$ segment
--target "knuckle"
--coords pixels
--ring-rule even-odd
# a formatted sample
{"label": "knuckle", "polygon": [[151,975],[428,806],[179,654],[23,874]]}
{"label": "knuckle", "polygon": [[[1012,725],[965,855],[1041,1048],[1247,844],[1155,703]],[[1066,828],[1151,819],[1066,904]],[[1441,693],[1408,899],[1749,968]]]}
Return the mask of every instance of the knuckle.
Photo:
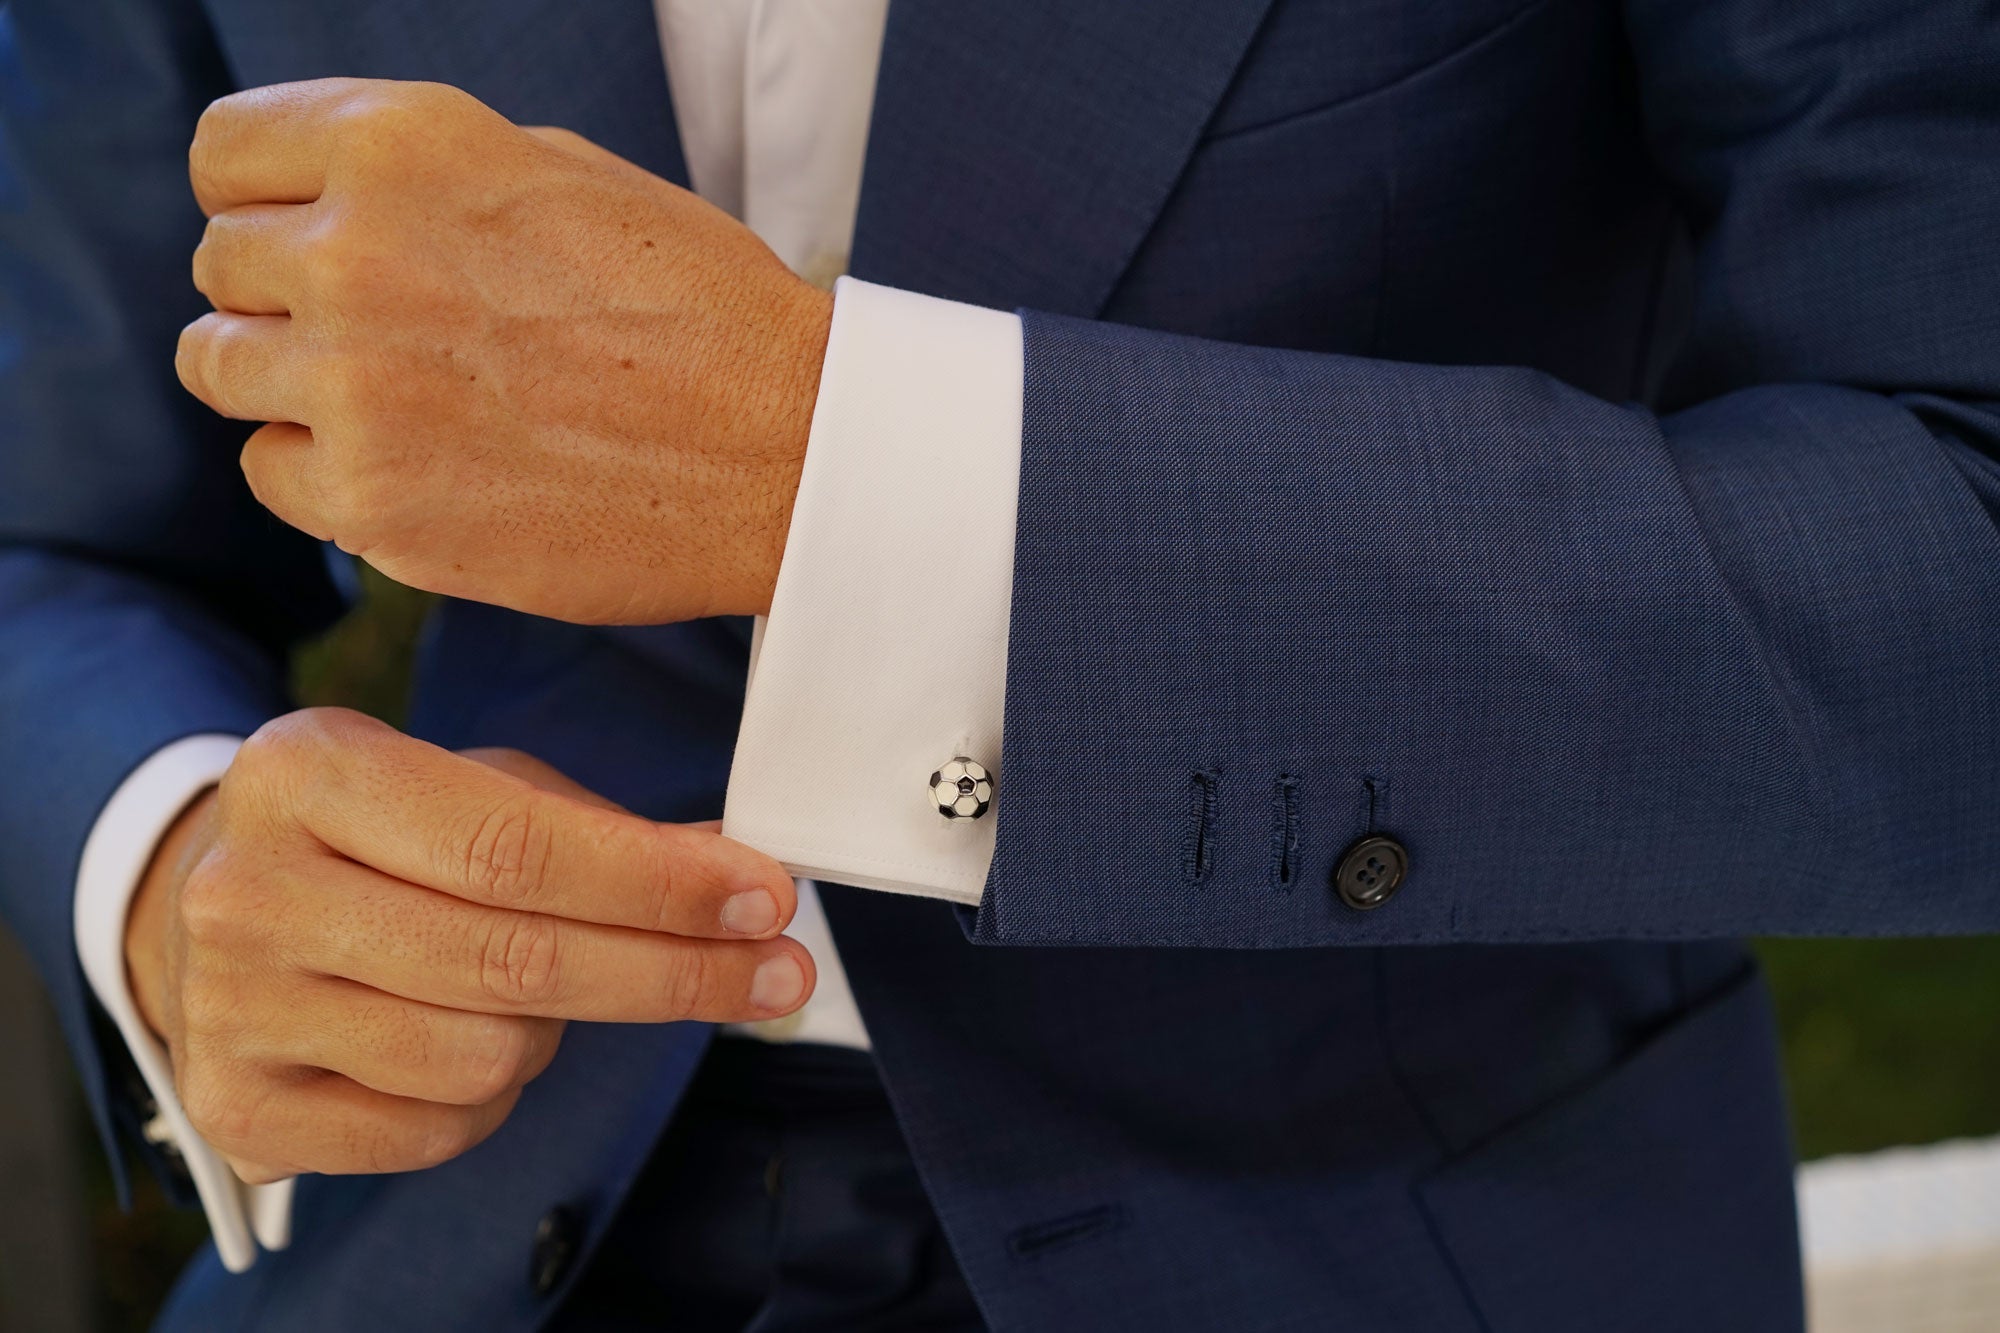
{"label": "knuckle", "polygon": [[313,753],[315,738],[319,730],[318,721],[312,714],[317,710],[300,710],[269,720],[249,736],[238,751],[235,764],[251,772],[293,768]]}
{"label": "knuckle", "polygon": [[213,299],[216,286],[227,277],[230,265],[241,262],[248,243],[254,241],[255,231],[241,214],[224,210],[209,217],[192,257],[192,268],[196,288]]}
{"label": "knuckle", "polygon": [[476,1121],[464,1112],[447,1112],[437,1115],[424,1127],[413,1146],[413,1155],[421,1167],[435,1166],[458,1157],[477,1144],[479,1138]]}
{"label": "knuckle", "polygon": [[545,821],[525,798],[507,800],[485,813],[467,843],[462,868],[467,884],[494,903],[517,907],[533,903],[542,895],[547,879],[552,839]]}
{"label": "knuckle", "polygon": [[459,1091],[465,1104],[479,1105],[493,1101],[521,1083],[533,1051],[533,1034],[524,1021],[516,1019],[489,1019],[469,1037],[461,1066]]}
{"label": "knuckle", "polygon": [[247,776],[263,774],[274,768],[286,767],[297,752],[301,726],[295,714],[285,714],[266,722],[249,735],[239,748],[231,767],[231,772]]}
{"label": "knuckle", "polygon": [[486,1132],[477,1120],[467,1115],[450,1119],[432,1134],[427,1156],[433,1165],[457,1158],[479,1145],[486,1136]]}
{"label": "knuckle", "polygon": [[537,765],[537,761],[523,751],[510,747],[481,746],[469,748],[459,751],[460,755],[502,772],[517,776]]}
{"label": "knuckle", "polygon": [[238,1025],[240,1010],[239,1002],[226,986],[209,977],[203,969],[194,968],[184,977],[179,994],[179,1007],[185,1042],[196,1051],[221,1051],[226,1045],[222,1036]]}
{"label": "knuckle", "polygon": [[328,1156],[341,1164],[342,1171],[366,1174],[387,1174],[434,1165],[435,1161],[424,1152],[430,1136],[429,1127],[384,1127],[365,1122],[352,1121],[337,1128],[338,1149]]}
{"label": "knuckle", "polygon": [[453,165],[454,132],[473,122],[481,104],[469,94],[448,85],[415,81],[364,84],[344,99],[333,113],[342,131],[336,136],[338,158],[343,174],[364,184],[390,172],[405,175],[418,163],[432,167]]}
{"label": "knuckle", "polygon": [[425,132],[434,133],[439,129],[476,120],[485,106],[473,95],[454,85],[432,81],[411,81],[399,85],[400,101],[414,123]]}
{"label": "knuckle", "polygon": [[247,1057],[254,1050],[287,1043],[297,1035],[298,1018],[283,993],[246,979],[246,969],[199,959],[186,966],[175,1002],[182,1025],[180,1039],[192,1057],[214,1064],[233,1063]]}
{"label": "knuckle", "polygon": [[245,443],[239,455],[239,467],[254,498],[267,509],[294,527],[303,527],[308,520],[289,499],[286,489],[282,484],[285,470],[262,449],[259,433],[253,433]]}
{"label": "knuckle", "polygon": [[[643,882],[648,886],[647,916],[653,930],[665,932],[671,931],[679,914],[677,910],[677,895],[683,882],[677,874],[675,859],[670,853],[646,856],[643,863]],[[658,838],[648,844],[649,848],[663,847]]]}
{"label": "knuckle", "polygon": [[684,1017],[710,1012],[719,980],[716,966],[708,950],[696,946],[681,950],[678,959],[668,971],[668,1001],[675,1015]]}
{"label": "knuckle", "polygon": [[342,707],[318,707],[298,711],[295,715],[311,730],[322,751],[331,751],[386,739],[393,732],[387,725],[359,711]]}
{"label": "knuckle", "polygon": [[[408,121],[406,113],[410,103],[409,91],[406,86],[368,83],[349,88],[333,108],[332,117],[347,129],[368,131],[374,134],[398,134]],[[343,136],[343,141],[351,141],[353,136]]]}
{"label": "knuckle", "polygon": [[235,361],[226,324],[212,312],[197,318],[182,329],[175,348],[175,368],[178,379],[185,388],[213,409],[226,414],[231,410],[229,379]]}
{"label": "knuckle", "polygon": [[346,291],[355,266],[344,228],[329,217],[317,226],[311,228],[301,237],[297,254],[298,274],[306,290],[322,298],[338,298]]}
{"label": "knuckle", "polygon": [[226,1157],[232,1172],[247,1185],[261,1185],[270,1184],[286,1178],[288,1173],[267,1165]]}
{"label": "knuckle", "polygon": [[223,784],[223,795],[226,799],[247,788],[257,790],[288,786],[314,764],[316,755],[312,738],[314,729],[310,720],[293,713],[271,720],[252,733],[239,749]]}
{"label": "knuckle", "polygon": [[383,527],[355,514],[360,507],[342,498],[328,503],[329,527],[332,543],[344,554],[369,561],[384,573],[413,586],[418,586],[411,577],[395,566],[393,553],[384,549],[386,543]]}
{"label": "knuckle", "polygon": [[[321,362],[324,384],[319,391],[331,417],[328,426],[315,432],[315,443],[326,448],[320,480],[328,502],[337,506],[349,528],[394,525],[403,510],[417,504],[414,480],[405,464],[407,447],[400,437],[398,392],[382,386],[387,372],[373,365],[367,353],[334,350]],[[434,523],[435,513],[426,515]]]}
{"label": "knuckle", "polygon": [[374,719],[345,708],[317,707],[298,710],[267,722],[244,742],[222,784],[220,796],[232,809],[246,806],[274,825],[300,822],[301,811],[325,799],[328,789],[337,785],[340,757],[363,747],[380,744],[392,729]]}
{"label": "knuckle", "polygon": [[178,336],[175,352],[175,370],[180,383],[191,393],[199,394],[202,387],[198,378],[200,366],[200,343],[205,326],[205,316],[192,322],[183,328]]}
{"label": "knuckle", "polygon": [[247,1079],[200,1064],[193,1064],[182,1075],[178,1091],[189,1122],[204,1140],[219,1148],[242,1151],[255,1143],[259,1129],[258,1099],[247,1085]]}
{"label": "knuckle", "polygon": [[178,898],[178,914],[182,932],[196,944],[209,945],[229,937],[240,918],[243,905],[238,883],[222,858],[210,853],[191,867],[182,883]]}
{"label": "knuckle", "polygon": [[471,1147],[470,1137],[455,1119],[440,1118],[437,1123],[423,1130],[408,1150],[408,1160],[391,1158],[386,1165],[377,1166],[375,1171],[396,1171],[413,1167],[421,1171],[444,1165]]}
{"label": "knuckle", "polygon": [[480,985],[488,999],[508,1008],[529,1008],[548,1004],[560,996],[559,945],[555,923],[549,919],[522,913],[501,913],[490,924],[481,948]]}
{"label": "knuckle", "polygon": [[244,741],[218,786],[218,810],[222,829],[233,836],[248,834],[254,838],[280,820],[284,795],[293,788],[305,767],[296,731],[281,718],[265,724]]}
{"label": "knuckle", "polygon": [[[355,357],[345,348],[334,342],[314,369],[315,392],[322,401],[341,410],[344,417],[353,415],[370,401],[368,377]],[[324,279],[343,292],[350,279],[344,274],[339,278]]]}
{"label": "knuckle", "polygon": [[336,468],[328,468],[325,474],[304,489],[307,497],[301,504],[311,509],[319,525],[338,546],[349,554],[360,554],[371,545],[372,530],[366,496]]}
{"label": "knuckle", "polygon": [[392,1009],[390,1019],[382,1021],[376,1029],[379,1054],[389,1062],[405,1069],[420,1070],[433,1067],[437,1054],[436,1032],[425,1011],[415,1006],[397,1005]]}
{"label": "knuckle", "polygon": [[333,114],[343,132],[336,138],[348,168],[365,172],[373,168],[406,163],[411,149],[420,146],[440,116],[453,110],[453,94],[468,101],[470,97],[444,85],[412,81],[361,83],[344,97]]}
{"label": "knuckle", "polygon": [[347,462],[348,448],[330,439],[315,444],[328,450],[326,466],[310,475],[292,477],[300,492],[299,505],[310,510],[316,525],[345,552],[352,555],[364,555],[381,541],[385,512],[394,503]]}
{"label": "knuckle", "polygon": [[476,100],[468,93],[452,85],[435,81],[415,80],[400,85],[405,104],[422,113],[449,112],[461,112],[477,104]]}
{"label": "knuckle", "polygon": [[214,184],[217,142],[223,120],[232,111],[234,94],[211,101],[198,118],[189,150],[188,160],[190,180],[198,192],[206,192]]}
{"label": "knuckle", "polygon": [[191,264],[191,273],[195,288],[205,296],[214,298],[218,265],[216,225],[217,219],[211,219],[193,253]]}
{"label": "knuckle", "polygon": [[225,105],[235,94],[227,94],[210,101],[198,116],[191,145],[191,154],[203,152],[212,139],[218,119],[224,113]]}
{"label": "knuckle", "polygon": [[541,1076],[550,1066],[558,1054],[566,1026],[565,1021],[558,1019],[535,1019],[528,1022],[525,1037],[525,1051],[514,1084],[519,1087]]}
{"label": "knuckle", "polygon": [[372,719],[351,709],[336,707],[313,707],[297,710],[268,722],[249,738],[245,747],[256,746],[287,768],[325,763],[335,753],[376,738],[384,727]]}
{"label": "knuckle", "polygon": [[258,101],[257,90],[239,91],[213,98],[198,117],[193,141],[196,147],[212,147],[223,125],[228,119],[243,114]]}
{"label": "knuckle", "polygon": [[304,286],[340,316],[321,325],[324,331],[349,329],[373,307],[394,306],[406,284],[407,270],[394,249],[368,242],[365,231],[346,212],[327,210],[301,237],[298,262]]}
{"label": "knuckle", "polygon": [[436,81],[421,81],[416,86],[424,95],[463,111],[477,110],[482,104],[472,94],[455,85]]}
{"label": "knuckle", "polygon": [[244,379],[254,373],[254,351],[241,325],[231,320],[205,316],[206,327],[194,346],[196,374],[206,390],[211,403],[224,414],[239,415],[239,401]]}
{"label": "knuckle", "polygon": [[[334,461],[328,473],[328,500],[339,516],[342,535],[377,534],[392,524],[409,497],[410,485],[369,429],[369,412],[363,410],[348,414],[347,438],[331,441]],[[340,392],[355,393],[360,391],[346,388]]]}

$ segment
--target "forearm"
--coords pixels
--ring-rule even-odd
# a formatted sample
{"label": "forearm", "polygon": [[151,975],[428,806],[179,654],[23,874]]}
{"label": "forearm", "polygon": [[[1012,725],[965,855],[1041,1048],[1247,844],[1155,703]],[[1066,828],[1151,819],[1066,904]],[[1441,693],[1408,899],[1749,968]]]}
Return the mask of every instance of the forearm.
{"label": "forearm", "polygon": [[[1997,469],[1982,451],[2000,431],[1980,410],[1820,385],[1746,389],[1668,418],[1600,401],[1532,372],[1422,366],[1230,346],[1031,315],[1024,413],[1018,333],[1003,316],[862,285],[845,289],[775,610],[757,655],[732,777],[729,830],[817,877],[983,904],[974,934],[987,941],[1259,946],[1979,929],[2000,909],[1977,889],[1992,830],[1961,793],[1993,788],[1972,743],[1948,753],[1873,726],[1911,659],[1948,662],[1900,705],[1910,734],[1955,736],[1948,719],[1978,715],[1992,655],[1955,652],[1949,634],[1990,632]],[[961,746],[991,764],[1005,714],[1004,801],[984,823],[944,820],[920,798],[921,775]],[[1332,890],[1337,863],[1358,839],[1387,832],[1415,850],[1409,886],[1387,910],[1363,916]],[[1945,859],[1931,894],[1884,903],[1866,886],[1902,874],[1903,830],[1928,825]],[[1843,591],[1887,581],[1896,606]]]}
{"label": "forearm", "polygon": [[[1040,316],[1027,319],[1023,462],[1006,698],[1006,815],[975,936],[993,942],[1266,946],[1969,931],[2000,929],[2000,714],[2000,426],[1991,247],[1994,46],[1987,17],[1890,4],[1855,12],[1735,0],[1626,5],[1651,164],[1673,191],[1693,254],[1686,284],[1663,272],[1660,295],[1688,308],[1648,335],[1673,352],[1665,415],[1599,400],[1530,370],[1446,367],[1228,346]],[[1367,832],[1391,832],[1409,848],[1410,872],[1391,901],[1365,914],[1347,907],[1326,882],[1346,844]],[[1858,21],[1877,35],[1876,60],[1855,63],[1847,38]]]}
{"label": "forearm", "polygon": [[[2000,549],[1990,508],[2000,487],[1984,458],[1887,396],[1831,387],[1752,388],[1666,419],[1600,402],[1532,372],[1425,367],[1235,347],[1032,315],[1027,324],[1024,447],[1006,697],[1006,817],[975,935],[994,942],[1264,946],[1994,929],[2000,727],[1985,704],[2000,686]],[[1411,849],[1411,877],[1382,910],[1357,914],[1327,888],[1333,866],[1352,839],[1386,829]],[[1992,447],[1993,423],[1968,409],[1957,422]],[[1288,841],[1299,849],[1291,886],[1277,864]]]}

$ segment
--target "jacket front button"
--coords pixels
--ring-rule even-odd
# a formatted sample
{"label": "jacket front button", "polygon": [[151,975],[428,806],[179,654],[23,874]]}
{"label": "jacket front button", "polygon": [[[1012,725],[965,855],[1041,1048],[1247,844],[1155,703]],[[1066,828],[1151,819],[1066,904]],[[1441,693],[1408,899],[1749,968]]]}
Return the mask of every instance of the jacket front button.
{"label": "jacket front button", "polygon": [[1397,891],[1408,872],[1409,860],[1406,850],[1395,839],[1385,836],[1370,836],[1356,843],[1344,854],[1335,872],[1335,886],[1343,902],[1357,910],[1370,910],[1383,904]]}
{"label": "jacket front button", "polygon": [[550,1210],[538,1223],[531,1252],[530,1285],[537,1296],[546,1296],[555,1290],[569,1270],[579,1250],[582,1230],[580,1218],[571,1208],[559,1206]]}

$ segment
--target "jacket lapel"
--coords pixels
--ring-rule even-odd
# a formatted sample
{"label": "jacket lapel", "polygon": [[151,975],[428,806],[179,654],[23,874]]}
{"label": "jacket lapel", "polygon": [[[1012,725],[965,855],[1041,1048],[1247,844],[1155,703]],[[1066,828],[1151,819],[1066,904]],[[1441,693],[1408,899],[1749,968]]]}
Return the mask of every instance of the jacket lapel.
{"label": "jacket lapel", "polygon": [[898,0],[889,11],[851,266],[856,277],[1003,309],[1021,306],[1084,316],[1098,315],[1164,203],[1267,10],[1271,0],[1011,0],[1002,4]]}

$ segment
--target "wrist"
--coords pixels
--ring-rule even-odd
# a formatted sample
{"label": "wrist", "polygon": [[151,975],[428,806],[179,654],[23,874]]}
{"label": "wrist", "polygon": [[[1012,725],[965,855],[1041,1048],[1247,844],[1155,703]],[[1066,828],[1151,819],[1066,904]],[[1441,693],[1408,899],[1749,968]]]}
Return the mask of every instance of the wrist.
{"label": "wrist", "polygon": [[748,514],[739,587],[731,591],[728,611],[740,614],[765,614],[769,611],[788,535],[817,399],[833,312],[833,295],[800,281],[784,318],[774,322],[773,350],[762,389],[751,391],[761,408],[753,416],[751,447],[760,463],[754,480],[746,477]]}
{"label": "wrist", "polygon": [[172,899],[201,847],[206,845],[216,791],[210,787],[186,807],[161,838],[131,900],[124,925],[123,950],[129,988],[139,1015],[156,1037],[167,1040],[167,930]]}

